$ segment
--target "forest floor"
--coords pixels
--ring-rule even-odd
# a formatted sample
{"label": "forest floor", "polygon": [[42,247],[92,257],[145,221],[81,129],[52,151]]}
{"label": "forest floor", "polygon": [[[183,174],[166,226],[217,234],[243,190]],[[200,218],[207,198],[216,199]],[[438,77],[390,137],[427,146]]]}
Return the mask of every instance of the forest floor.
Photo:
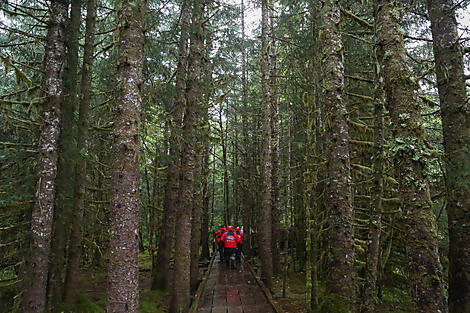
{"label": "forest floor", "polygon": [[[106,304],[106,270],[102,268],[88,268],[82,270],[80,277],[80,284],[78,288],[78,294],[75,303],[63,303],[54,312],[88,313],[104,313]],[[305,294],[305,273],[297,270],[287,275],[286,286],[286,297],[282,297],[282,288],[283,282],[282,277],[276,277],[273,281],[273,287],[274,291],[273,298],[285,313],[298,313],[306,311]],[[150,291],[151,279],[151,269],[152,265],[151,258],[148,253],[144,253],[139,256],[140,289],[140,313],[163,313],[168,311],[170,296],[168,292],[154,291]],[[407,290],[405,278],[398,275],[391,275],[384,284],[388,287],[382,290],[381,302],[377,307],[376,313],[401,313],[412,312],[410,298]],[[0,312],[6,312],[0,307]],[[255,265],[255,269],[260,267]]]}
{"label": "forest floor", "polygon": [[[305,291],[306,293],[305,272],[289,272],[286,283],[286,297],[282,297],[282,291],[283,281],[282,277],[276,277],[273,281],[274,294],[273,295],[274,301],[277,302],[285,313],[291,313],[306,312]],[[376,313],[407,313],[412,312],[411,299],[406,290],[407,287],[402,285],[400,287],[397,283],[398,279],[397,277],[397,281],[389,282],[389,287],[383,289],[381,302],[376,306]]]}
{"label": "forest floor", "polygon": [[[78,288],[78,294],[75,303],[64,303],[58,306],[55,312],[80,313],[98,313],[105,312],[106,302],[106,270],[99,268],[89,268],[82,271],[80,277],[80,284]],[[152,265],[151,258],[148,253],[144,253],[139,256],[139,280],[140,292],[139,297],[140,313],[163,313],[168,311],[170,297],[167,292],[155,291],[150,290],[151,280],[151,269]]]}

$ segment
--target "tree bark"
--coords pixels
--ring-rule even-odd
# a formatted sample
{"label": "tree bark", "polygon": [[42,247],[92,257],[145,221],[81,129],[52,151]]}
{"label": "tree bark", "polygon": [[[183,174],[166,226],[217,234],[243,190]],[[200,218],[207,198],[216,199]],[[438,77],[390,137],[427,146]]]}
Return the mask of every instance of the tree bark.
{"label": "tree bark", "polygon": [[48,273],[48,263],[50,254],[53,218],[56,192],[56,184],[61,116],[60,104],[63,97],[63,88],[62,77],[66,51],[65,42],[65,30],[68,6],[64,1],[50,1],[50,18],[48,26],[46,52],[44,63],[44,79],[43,84],[46,97],[42,105],[40,114],[41,130],[39,141],[39,157],[36,170],[38,178],[36,190],[36,200],[32,212],[30,257],[26,259],[25,269],[26,267],[25,291],[23,295],[23,311],[41,313],[45,310],[46,302],[46,293]]}
{"label": "tree bark", "polygon": [[447,312],[441,268],[438,251],[436,222],[425,176],[425,162],[428,154],[424,145],[425,129],[419,122],[420,116],[419,105],[416,93],[418,86],[411,78],[411,74],[406,63],[406,53],[403,38],[403,33],[400,23],[401,7],[398,1],[392,0],[375,0],[376,33],[379,46],[379,61],[382,67],[385,85],[386,107],[390,113],[393,126],[394,143],[391,148],[396,163],[396,167],[399,180],[399,190],[402,199],[405,217],[405,244],[409,261],[410,287],[416,307],[415,312],[421,313],[430,312]]}
{"label": "tree bark", "polygon": [[[272,91],[271,100],[272,118],[271,122],[272,132],[272,197],[272,244],[273,274],[281,274],[280,249],[279,245],[280,241],[280,219],[281,215],[280,208],[280,197],[279,174],[279,147],[280,143],[279,120],[279,108],[277,88],[277,54],[276,49],[274,17],[270,15],[270,30],[271,36],[270,59],[270,75],[271,93]],[[270,11],[273,16],[274,10],[272,8]]]}
{"label": "tree bark", "polygon": [[146,1],[130,0],[123,0],[119,18],[119,31],[117,79],[118,87],[116,102],[116,115],[114,121],[113,134],[114,138],[113,143],[111,174],[112,179],[110,213],[110,249],[108,275],[107,304],[107,312],[113,313],[124,312],[138,312],[138,258],[139,246],[138,242],[139,202],[139,163],[140,147],[139,138],[140,134],[141,96],[140,90],[143,79],[142,74]]}
{"label": "tree bark", "polygon": [[85,203],[85,191],[87,164],[86,158],[88,130],[88,126],[89,108],[91,100],[91,87],[95,46],[94,46],[96,23],[96,0],[87,0],[87,7],[86,28],[83,63],[82,68],[79,115],[77,134],[77,150],[80,154],[77,162],[75,174],[74,197],[74,206],[72,224],[69,245],[69,251],[64,290],[64,301],[71,302],[76,294],[78,281],[81,252],[82,226],[83,214]]}
{"label": "tree bark", "polygon": [[272,162],[271,158],[272,154],[271,147],[272,134],[271,129],[271,120],[272,116],[271,105],[271,100],[272,94],[270,86],[269,40],[269,7],[268,0],[262,0],[262,19],[261,23],[262,29],[261,42],[261,73],[262,95],[262,140],[261,163],[261,182],[262,186],[261,195],[261,204],[260,221],[258,224],[259,234],[259,253],[261,264],[261,275],[265,285],[268,289],[272,290],[272,277],[273,273],[272,250],[272,190],[271,186],[272,182]]}
{"label": "tree bark", "polygon": [[242,125],[242,184],[241,182],[242,199],[241,203],[242,207],[242,221],[244,233],[243,244],[242,248],[245,255],[250,259],[251,253],[251,248],[250,241],[251,243],[250,222],[250,203],[251,195],[249,186],[250,182],[250,175],[249,168],[250,160],[248,150],[248,118],[247,114],[248,108],[248,97],[246,48],[245,19],[245,7],[244,0],[241,0],[241,13],[242,35],[242,105],[243,109],[241,113]]}
{"label": "tree bark", "polygon": [[186,102],[187,49],[189,33],[188,26],[190,22],[191,12],[191,7],[188,1],[184,0],[182,4],[181,9],[181,32],[179,40],[178,53],[178,61],[176,75],[176,84],[177,94],[172,112],[172,120],[170,130],[170,159],[167,171],[167,180],[165,188],[164,201],[164,212],[162,228],[158,248],[156,266],[153,270],[152,289],[156,289],[165,290],[169,288],[169,265],[170,253],[175,234],[175,217],[177,210],[180,186],[181,146],[181,128],[183,112]]}
{"label": "tree bark", "polygon": [[191,33],[190,36],[190,50],[188,58],[188,70],[187,89],[186,93],[187,101],[183,124],[183,142],[181,158],[182,162],[181,171],[181,185],[185,187],[181,189],[180,196],[180,204],[178,205],[177,224],[179,228],[176,233],[175,264],[173,290],[170,308],[171,313],[187,312],[190,304],[190,271],[191,229],[191,210],[193,206],[194,196],[195,146],[196,142],[197,112],[200,110],[202,98],[202,78],[204,42],[203,37],[204,8],[205,0],[195,0],[193,3]]}
{"label": "tree bark", "polygon": [[[201,258],[207,260],[210,258],[209,243],[209,208],[210,202],[209,179],[210,175],[209,164],[209,138],[205,135],[203,152],[202,185],[202,208],[203,212],[202,216],[201,237],[201,246],[202,244]],[[208,126],[208,121],[206,120],[204,125]],[[207,135],[209,135],[209,131],[207,131]]]}
{"label": "tree bark", "polygon": [[81,18],[81,0],[73,0],[71,3],[71,9],[70,20],[67,26],[66,37],[66,45],[67,49],[64,73],[64,96],[61,105],[62,125],[59,139],[60,151],[58,162],[57,183],[57,199],[54,214],[53,240],[51,247],[51,253],[49,273],[48,292],[49,306],[53,307],[58,303],[62,301],[63,289],[63,271],[65,263],[66,239],[70,236],[68,225],[72,222],[73,200],[73,195],[75,182],[74,177],[75,162],[76,158],[74,115],[76,110],[78,91],[78,75],[77,75],[79,59],[78,53]]}
{"label": "tree bark", "polygon": [[384,130],[384,110],[383,106],[384,98],[383,79],[380,74],[380,67],[376,69],[377,77],[374,104],[374,142],[375,154],[373,158],[373,184],[370,190],[371,194],[371,198],[369,210],[370,218],[368,240],[368,247],[366,259],[365,279],[365,283],[363,295],[363,307],[361,311],[364,313],[375,312],[375,306],[377,294],[377,288],[378,264],[380,249],[380,241],[382,214],[383,177],[385,159],[384,150],[384,138],[383,134]]}
{"label": "tree bark", "polygon": [[326,119],[325,123],[327,170],[328,180],[326,186],[327,207],[329,211],[329,222],[328,238],[329,247],[327,291],[334,301],[330,301],[329,305],[337,305],[352,311],[355,294],[354,273],[354,243],[352,221],[353,217],[351,186],[349,143],[349,134],[347,120],[347,109],[344,91],[344,79],[343,46],[340,31],[341,14],[338,0],[322,1],[321,24],[323,28],[320,37],[322,44],[322,59],[323,87],[322,94]]}
{"label": "tree bark", "polygon": [[439,95],[444,137],[444,146],[446,166],[446,194],[449,230],[449,312],[454,313],[470,312],[470,217],[468,213],[470,209],[470,107],[467,97],[462,48],[459,42],[459,37],[455,15],[454,0],[428,0],[427,4],[433,39],[434,56],[436,65],[437,86]]}

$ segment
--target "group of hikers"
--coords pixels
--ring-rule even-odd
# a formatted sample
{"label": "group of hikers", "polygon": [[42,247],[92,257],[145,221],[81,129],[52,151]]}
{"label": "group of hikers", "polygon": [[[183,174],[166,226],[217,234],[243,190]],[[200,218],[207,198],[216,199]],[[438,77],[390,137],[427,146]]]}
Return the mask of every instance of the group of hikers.
{"label": "group of hikers", "polygon": [[235,254],[236,261],[240,263],[241,261],[241,254],[243,238],[243,233],[238,226],[234,231],[232,226],[219,225],[219,229],[216,231],[215,235],[217,242],[220,255],[220,262],[225,261],[228,266],[229,264],[229,259],[231,255]]}

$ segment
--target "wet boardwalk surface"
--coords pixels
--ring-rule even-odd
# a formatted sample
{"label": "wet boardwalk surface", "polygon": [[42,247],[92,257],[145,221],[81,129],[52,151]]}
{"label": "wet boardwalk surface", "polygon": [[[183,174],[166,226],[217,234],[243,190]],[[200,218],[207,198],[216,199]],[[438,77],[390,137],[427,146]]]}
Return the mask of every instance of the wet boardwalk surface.
{"label": "wet boardwalk surface", "polygon": [[230,269],[223,263],[219,263],[219,258],[217,257],[214,262],[205,287],[200,300],[197,312],[202,313],[274,313],[274,311],[249,270],[243,264],[237,264],[237,269]]}

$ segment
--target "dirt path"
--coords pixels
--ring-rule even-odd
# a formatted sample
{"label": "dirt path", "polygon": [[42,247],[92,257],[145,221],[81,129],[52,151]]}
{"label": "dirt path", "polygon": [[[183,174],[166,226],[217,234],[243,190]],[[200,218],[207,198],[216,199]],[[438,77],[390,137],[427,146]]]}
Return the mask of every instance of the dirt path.
{"label": "dirt path", "polygon": [[198,313],[274,313],[274,311],[249,270],[243,264],[237,264],[237,269],[230,269],[226,267],[225,263],[219,263],[219,258],[217,257],[213,265],[206,284],[205,289],[199,302]]}

